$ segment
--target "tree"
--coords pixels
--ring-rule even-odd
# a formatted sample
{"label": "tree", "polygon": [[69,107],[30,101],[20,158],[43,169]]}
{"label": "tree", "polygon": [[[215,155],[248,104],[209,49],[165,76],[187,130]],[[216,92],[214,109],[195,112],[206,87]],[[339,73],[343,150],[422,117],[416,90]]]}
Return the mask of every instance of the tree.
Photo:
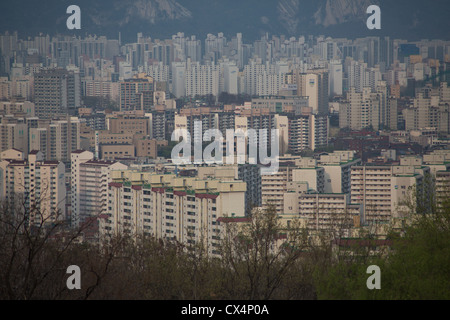
{"label": "tree", "polygon": [[158,149],[158,157],[164,157],[165,159],[169,159],[173,156],[171,155],[173,148],[179,143],[175,141],[169,141],[169,142],[167,146],[159,146]]}
{"label": "tree", "polygon": [[219,94],[218,100],[220,103],[227,104],[232,104],[243,105],[244,103],[252,100],[251,96],[247,94],[237,94],[237,95],[226,93],[228,92],[223,92]]}
{"label": "tree", "polygon": [[[426,213],[414,211],[409,212],[408,222],[402,230],[392,230],[388,236],[391,250],[366,257],[362,259],[354,259],[350,261],[338,261],[327,266],[319,272],[316,272],[315,281],[320,299],[422,299],[449,299],[450,275],[450,216],[449,201],[447,201],[444,212],[437,211],[430,213]],[[366,286],[366,281],[369,276],[366,272],[368,265],[378,265],[381,270],[381,290],[369,290]],[[351,250],[355,252],[360,249],[360,245]]]}
{"label": "tree", "polygon": [[82,230],[72,233],[68,233],[65,227],[65,221],[60,219],[60,212],[56,211],[49,214],[43,214],[38,207],[34,205],[30,210],[27,206],[27,198],[20,201],[3,202],[0,209],[0,299],[29,299],[45,297],[60,297],[64,290],[62,286],[55,285],[62,282],[57,280],[64,278],[66,269],[69,265],[66,259]]}
{"label": "tree", "polygon": [[114,111],[118,111],[119,109],[118,103],[116,101],[112,100],[110,96],[109,95],[105,97],[101,96],[100,97],[92,96],[84,96],[83,99],[83,105],[87,107],[93,108],[95,110],[103,110],[108,109]]}
{"label": "tree", "polygon": [[[97,290],[104,279],[110,273],[109,268],[112,262],[117,256],[119,251],[123,246],[124,241],[115,241],[106,246],[83,242],[83,233],[91,226],[91,222],[84,223],[79,229],[70,229],[68,223],[62,216],[60,211],[56,210],[45,214],[40,210],[39,205],[28,206],[28,198],[20,199],[16,197],[14,202],[10,201],[2,203],[0,209],[0,299],[26,300],[35,299],[88,299]],[[69,290],[66,284],[67,268],[72,265],[78,265],[81,269],[83,290]]]}
{"label": "tree", "polygon": [[[226,223],[222,251],[223,287],[227,295],[236,299],[258,299],[291,298],[294,291],[288,289],[291,283],[297,285],[306,279],[301,276],[305,274],[296,272],[302,269],[302,259],[308,244],[306,231],[294,224],[288,227],[283,227],[273,207],[263,210],[254,210],[246,223],[240,227],[237,223]],[[312,298],[313,294],[308,289],[303,298]],[[290,282],[293,278],[297,278],[297,282]],[[302,291],[297,289],[297,293]]]}

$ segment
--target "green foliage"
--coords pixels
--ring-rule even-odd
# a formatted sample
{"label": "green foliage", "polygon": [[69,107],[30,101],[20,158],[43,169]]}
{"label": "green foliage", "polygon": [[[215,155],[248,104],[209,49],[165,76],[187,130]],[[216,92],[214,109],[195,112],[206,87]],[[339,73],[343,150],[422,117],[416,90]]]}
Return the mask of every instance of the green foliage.
{"label": "green foliage", "polygon": [[[117,235],[101,243],[79,242],[84,230],[69,230],[63,221],[53,220],[30,225],[30,217],[39,213],[6,206],[0,210],[0,299],[224,299],[228,300],[301,299],[402,299],[450,299],[450,212],[448,204],[445,211],[432,214],[412,214],[409,224],[400,232],[393,231],[388,235],[392,245],[388,251],[373,251],[374,244],[367,241],[357,243],[350,247],[339,247],[330,243],[326,234],[312,245],[311,234],[292,221],[289,226],[282,224],[274,209],[256,210],[244,222],[224,223],[221,250],[221,258],[211,257],[201,239],[189,244],[182,244],[175,240],[159,239],[147,236],[137,237],[127,234]],[[66,287],[66,270],[69,265],[79,265],[82,276],[82,290],[69,291]],[[369,290],[365,284],[370,275],[365,272],[370,265],[378,265],[381,270],[381,290]]]}
{"label": "green foliage", "polygon": [[242,105],[245,103],[243,102],[248,102],[252,100],[251,96],[247,94],[237,94],[237,95],[226,93],[228,92],[223,92],[219,94],[218,100],[219,102],[225,104],[233,104]]}
{"label": "green foliage", "polygon": [[83,99],[83,104],[84,106],[92,108],[94,110],[103,110],[107,109],[113,111],[119,111],[119,106],[117,102],[112,100],[109,96],[107,97],[102,97],[84,96]]}
{"label": "green foliage", "polygon": [[167,159],[170,159],[173,148],[177,145],[177,142],[175,141],[169,141],[168,145],[166,146],[162,146],[158,147],[158,151],[157,153],[158,157],[163,157]]}
{"label": "green foliage", "polygon": [[416,222],[406,230],[405,236],[395,240],[394,245],[394,252],[389,258],[385,260],[382,269],[382,278],[384,282],[383,290],[377,295],[377,298],[388,299],[450,299],[450,216],[448,211],[442,214],[426,215],[420,216]]}
{"label": "green foliage", "polygon": [[224,242],[222,249],[222,265],[224,280],[223,285],[225,289],[233,299],[313,299],[315,295],[310,278],[311,270],[308,266],[308,260],[302,258],[307,245],[307,232],[294,225],[288,228],[281,225],[274,208],[270,207],[265,210],[254,210],[247,223],[241,226],[234,223],[227,225]]}
{"label": "green foliage", "polygon": [[[315,273],[315,282],[317,286],[319,299],[381,299],[385,300],[450,299],[450,218],[449,209],[444,213],[438,213],[426,215],[415,215],[413,223],[406,228],[403,236],[392,234],[392,250],[387,254],[374,256],[367,259],[354,259],[350,262],[342,260]],[[366,274],[367,267],[373,264],[381,268],[381,290],[369,290],[366,286],[366,281],[370,274]]]}

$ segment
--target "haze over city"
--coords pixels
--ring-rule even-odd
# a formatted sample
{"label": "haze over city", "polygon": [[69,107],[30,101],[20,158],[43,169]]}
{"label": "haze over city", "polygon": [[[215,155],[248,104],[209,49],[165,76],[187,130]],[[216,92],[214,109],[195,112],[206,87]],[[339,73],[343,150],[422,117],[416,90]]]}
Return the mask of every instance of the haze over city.
{"label": "haze over city", "polygon": [[[0,300],[131,299],[195,301],[284,300],[448,299],[450,167],[450,51],[448,1],[321,0],[235,1],[202,0],[50,1],[41,2],[22,0],[0,5]],[[272,314],[280,312],[276,304],[206,305],[181,303],[173,311],[175,315]]]}

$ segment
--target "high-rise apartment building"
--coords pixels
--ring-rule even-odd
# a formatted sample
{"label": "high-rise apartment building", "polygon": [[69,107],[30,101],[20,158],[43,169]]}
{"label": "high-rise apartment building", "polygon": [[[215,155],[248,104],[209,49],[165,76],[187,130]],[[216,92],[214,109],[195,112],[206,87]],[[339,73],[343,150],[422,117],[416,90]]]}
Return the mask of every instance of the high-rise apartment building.
{"label": "high-rise apartment building", "polygon": [[412,205],[417,205],[417,201],[422,201],[420,197],[415,196],[423,191],[423,181],[425,172],[422,168],[418,169],[410,165],[391,166],[387,165],[385,166],[353,166],[351,174],[351,197],[352,203],[358,203],[363,205],[364,215],[363,221],[369,223],[386,223],[390,222],[392,218],[402,218],[405,212],[409,209],[406,205],[406,201],[410,201]]}
{"label": "high-rise apartment building", "polygon": [[107,212],[102,217],[100,228],[102,235],[115,234],[122,232],[149,235],[159,238],[175,239],[188,245],[198,243],[204,245],[210,255],[219,254],[219,249],[221,238],[221,227],[219,219],[224,217],[245,216],[245,196],[246,184],[241,181],[210,179],[202,180],[190,177],[178,177],[174,175],[160,175],[148,172],[116,170],[111,173],[112,181],[108,186],[108,205]]}
{"label": "high-rise apartment building", "polygon": [[28,126],[23,118],[18,118],[11,116],[7,116],[0,119],[0,151],[3,151],[14,148],[20,150],[26,154],[28,153]]}
{"label": "high-rise apartment building", "polygon": [[447,171],[437,171],[436,174],[435,190],[436,192],[435,196],[436,198],[437,210],[441,212],[448,208],[449,203],[448,202],[450,198],[450,170],[445,170]]}
{"label": "high-rise apartment building", "polygon": [[310,193],[299,191],[294,188],[288,188],[288,192],[284,196],[284,214],[295,214],[300,218],[306,220],[306,226],[308,230],[317,232],[324,231],[331,232],[337,237],[351,237],[351,228],[359,226],[360,218],[362,214],[362,206],[359,204],[351,204],[349,194],[329,193]]}
{"label": "high-rise apartment building", "polygon": [[186,65],[185,78],[185,95],[193,97],[197,95],[213,95],[217,97],[219,93],[219,77],[220,69],[218,65],[202,65],[198,62],[191,62],[189,58]]}
{"label": "high-rise apartment building", "polygon": [[352,166],[359,165],[361,164],[361,159],[356,159],[354,151],[336,151],[327,155],[321,155],[317,165],[324,168],[324,193],[337,193],[350,194],[351,188],[351,170]]}
{"label": "high-rise apartment building", "polygon": [[325,115],[328,114],[328,103],[329,77],[328,70],[324,69],[313,69],[306,72],[308,73],[302,73],[297,70],[294,73],[294,80],[297,85],[297,95],[299,96],[308,97],[309,105],[312,109],[315,114]]}
{"label": "high-rise apartment building", "polygon": [[175,121],[175,110],[167,108],[163,106],[156,106],[152,112],[144,115],[149,119],[150,126],[149,127],[150,132],[149,134],[152,139],[161,140],[170,140],[172,133],[174,129]]}
{"label": "high-rise apartment building", "polygon": [[130,79],[125,80],[120,83],[119,97],[120,107],[120,111],[127,111],[140,110],[145,112],[149,112],[153,104],[153,100],[154,84],[153,78],[142,73],[141,73],[134,76]]}
{"label": "high-rise apartment building", "polygon": [[234,165],[218,166],[202,166],[197,169],[198,174],[197,175],[199,179],[203,179],[214,178],[224,180],[231,180],[235,179],[244,181],[246,183],[245,204],[246,215],[255,207],[262,207],[261,182],[261,168],[259,165],[249,164],[232,164]]}
{"label": "high-rise apartment building", "polygon": [[361,92],[357,92],[356,88],[351,88],[347,93],[347,99],[348,103],[342,103],[340,107],[340,127],[347,127],[354,130],[359,130],[365,128],[372,127],[376,130],[378,130],[379,124],[379,109],[380,103],[378,95],[372,92],[371,88],[365,87]]}
{"label": "high-rise apartment building", "polygon": [[389,95],[385,81],[379,81],[375,91],[370,87],[365,87],[359,92],[352,86],[347,93],[347,100],[340,103],[339,118],[340,128],[349,128],[353,130],[359,130],[370,127],[377,131],[382,128],[394,130],[397,128],[398,114],[397,99]]}
{"label": "high-rise apartment building", "polygon": [[342,63],[338,60],[334,60],[330,62],[329,67],[329,95],[334,96],[342,96],[343,92],[343,67]]}
{"label": "high-rise apartment building", "polygon": [[288,145],[291,153],[298,154],[302,151],[307,150],[315,150],[320,147],[328,145],[329,125],[329,120],[327,116],[323,116],[312,114],[307,114],[303,115],[292,115],[288,116],[289,122],[288,137]]}
{"label": "high-rise apartment building", "polygon": [[51,118],[60,115],[75,115],[78,109],[81,105],[81,82],[79,73],[75,71],[68,71],[64,69],[50,69],[48,70],[44,70],[34,75],[34,88],[36,111],[36,115],[40,118]]}
{"label": "high-rise apartment building", "polygon": [[185,54],[186,58],[190,58],[193,61],[201,61],[202,56],[202,52],[201,41],[197,40],[195,36],[191,36],[191,39],[187,38],[186,40],[186,44],[185,49],[186,50]]}
{"label": "high-rise apartment building", "polygon": [[142,134],[146,135],[146,136],[150,134],[150,119],[142,114],[143,115],[135,114],[118,114],[107,118],[107,127],[111,133],[116,134]]}
{"label": "high-rise apartment building", "polygon": [[317,166],[317,160],[310,158],[293,157],[291,160],[287,157],[282,157],[280,160],[279,168],[278,172],[272,175],[262,175],[261,180],[262,200],[263,206],[272,205],[278,214],[284,213],[284,194],[288,192],[289,183],[302,184],[305,186],[303,191],[306,192],[314,190],[315,192],[322,193],[324,192],[324,169]]}
{"label": "high-rise apartment building", "polygon": [[186,62],[173,62],[171,67],[172,69],[172,94],[177,98],[183,97],[186,96]]}
{"label": "high-rise apartment building", "polygon": [[76,227],[83,223],[87,218],[96,216],[106,213],[108,188],[108,183],[111,182],[110,173],[113,170],[122,170],[127,169],[127,166],[115,161],[103,161],[94,159],[94,154],[88,151],[78,150],[71,154],[71,223],[72,227]]}
{"label": "high-rise apartment building", "polygon": [[[405,120],[405,130],[416,130],[428,128],[435,128],[440,132],[445,133],[449,132],[449,104],[446,98],[445,90],[442,89],[443,85],[441,88],[440,96],[427,97],[423,92],[417,94],[413,104],[410,108],[403,109],[402,113]],[[441,98],[445,100],[440,101]]]}
{"label": "high-rise apartment building", "polygon": [[1,198],[18,210],[27,210],[21,213],[29,213],[28,222],[29,224],[51,223],[57,220],[62,220],[66,219],[66,196],[65,173],[65,167],[63,163],[58,161],[45,161],[43,155],[40,151],[33,150],[28,155],[28,159],[24,159],[24,154],[17,150],[11,149],[4,152],[0,161],[0,172]]}
{"label": "high-rise apartment building", "polygon": [[29,150],[40,150],[46,159],[60,161],[68,164],[70,161],[70,154],[71,152],[80,148],[81,140],[80,136],[81,122],[79,118],[75,117],[67,117],[67,120],[54,120],[46,122],[38,120],[36,124],[29,120]]}

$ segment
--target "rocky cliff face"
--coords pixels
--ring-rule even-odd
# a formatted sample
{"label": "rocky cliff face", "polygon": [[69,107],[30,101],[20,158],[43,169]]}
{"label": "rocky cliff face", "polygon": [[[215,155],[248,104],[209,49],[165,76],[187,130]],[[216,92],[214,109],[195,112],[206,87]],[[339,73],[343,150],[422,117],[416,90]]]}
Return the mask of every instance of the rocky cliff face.
{"label": "rocky cliff face", "polygon": [[347,22],[354,20],[365,20],[367,16],[366,9],[371,5],[379,5],[378,1],[370,0],[326,0],[326,2],[320,6],[318,10],[314,13],[315,24],[321,25],[325,27]]}
{"label": "rocky cliff face", "polygon": [[367,19],[366,8],[373,4],[379,5],[379,0],[320,0],[313,2],[306,0],[278,0],[277,8],[278,18],[281,24],[291,33],[299,32],[300,27],[311,23],[323,27],[327,27],[353,21]]}
{"label": "rocky cliff face", "polygon": [[301,5],[300,7],[301,0],[279,0],[277,7],[278,14],[278,18],[280,22],[290,33],[294,33],[298,30],[300,21],[300,15]]}
{"label": "rocky cliff face", "polygon": [[[116,37],[120,30],[124,39],[134,40],[137,32],[142,32],[156,38],[168,38],[175,33],[181,31],[188,35],[196,35],[202,38],[208,33],[223,32],[228,35],[241,32],[250,40],[259,38],[266,33],[290,36],[313,34],[321,34],[336,37],[387,36],[411,39],[434,38],[450,39],[448,13],[450,8],[449,0],[435,0],[431,1],[415,0],[229,0],[76,0],[82,11],[82,31],[69,33],[81,36],[88,34],[98,34]],[[16,0],[12,1],[0,1],[0,32],[17,30],[22,35],[34,35],[40,32],[53,34],[58,33],[68,33],[66,25],[66,9],[71,0],[49,0],[41,1],[29,0]],[[365,27],[367,17],[366,8],[373,4],[379,5],[382,11],[382,30],[376,32]]]}
{"label": "rocky cliff face", "polygon": [[97,25],[107,25],[116,24],[123,26],[137,20],[151,24],[155,24],[162,21],[170,21],[183,20],[192,18],[192,13],[187,9],[177,2],[173,0],[114,0],[109,5],[110,9],[106,10],[102,7],[87,12],[91,20]]}

